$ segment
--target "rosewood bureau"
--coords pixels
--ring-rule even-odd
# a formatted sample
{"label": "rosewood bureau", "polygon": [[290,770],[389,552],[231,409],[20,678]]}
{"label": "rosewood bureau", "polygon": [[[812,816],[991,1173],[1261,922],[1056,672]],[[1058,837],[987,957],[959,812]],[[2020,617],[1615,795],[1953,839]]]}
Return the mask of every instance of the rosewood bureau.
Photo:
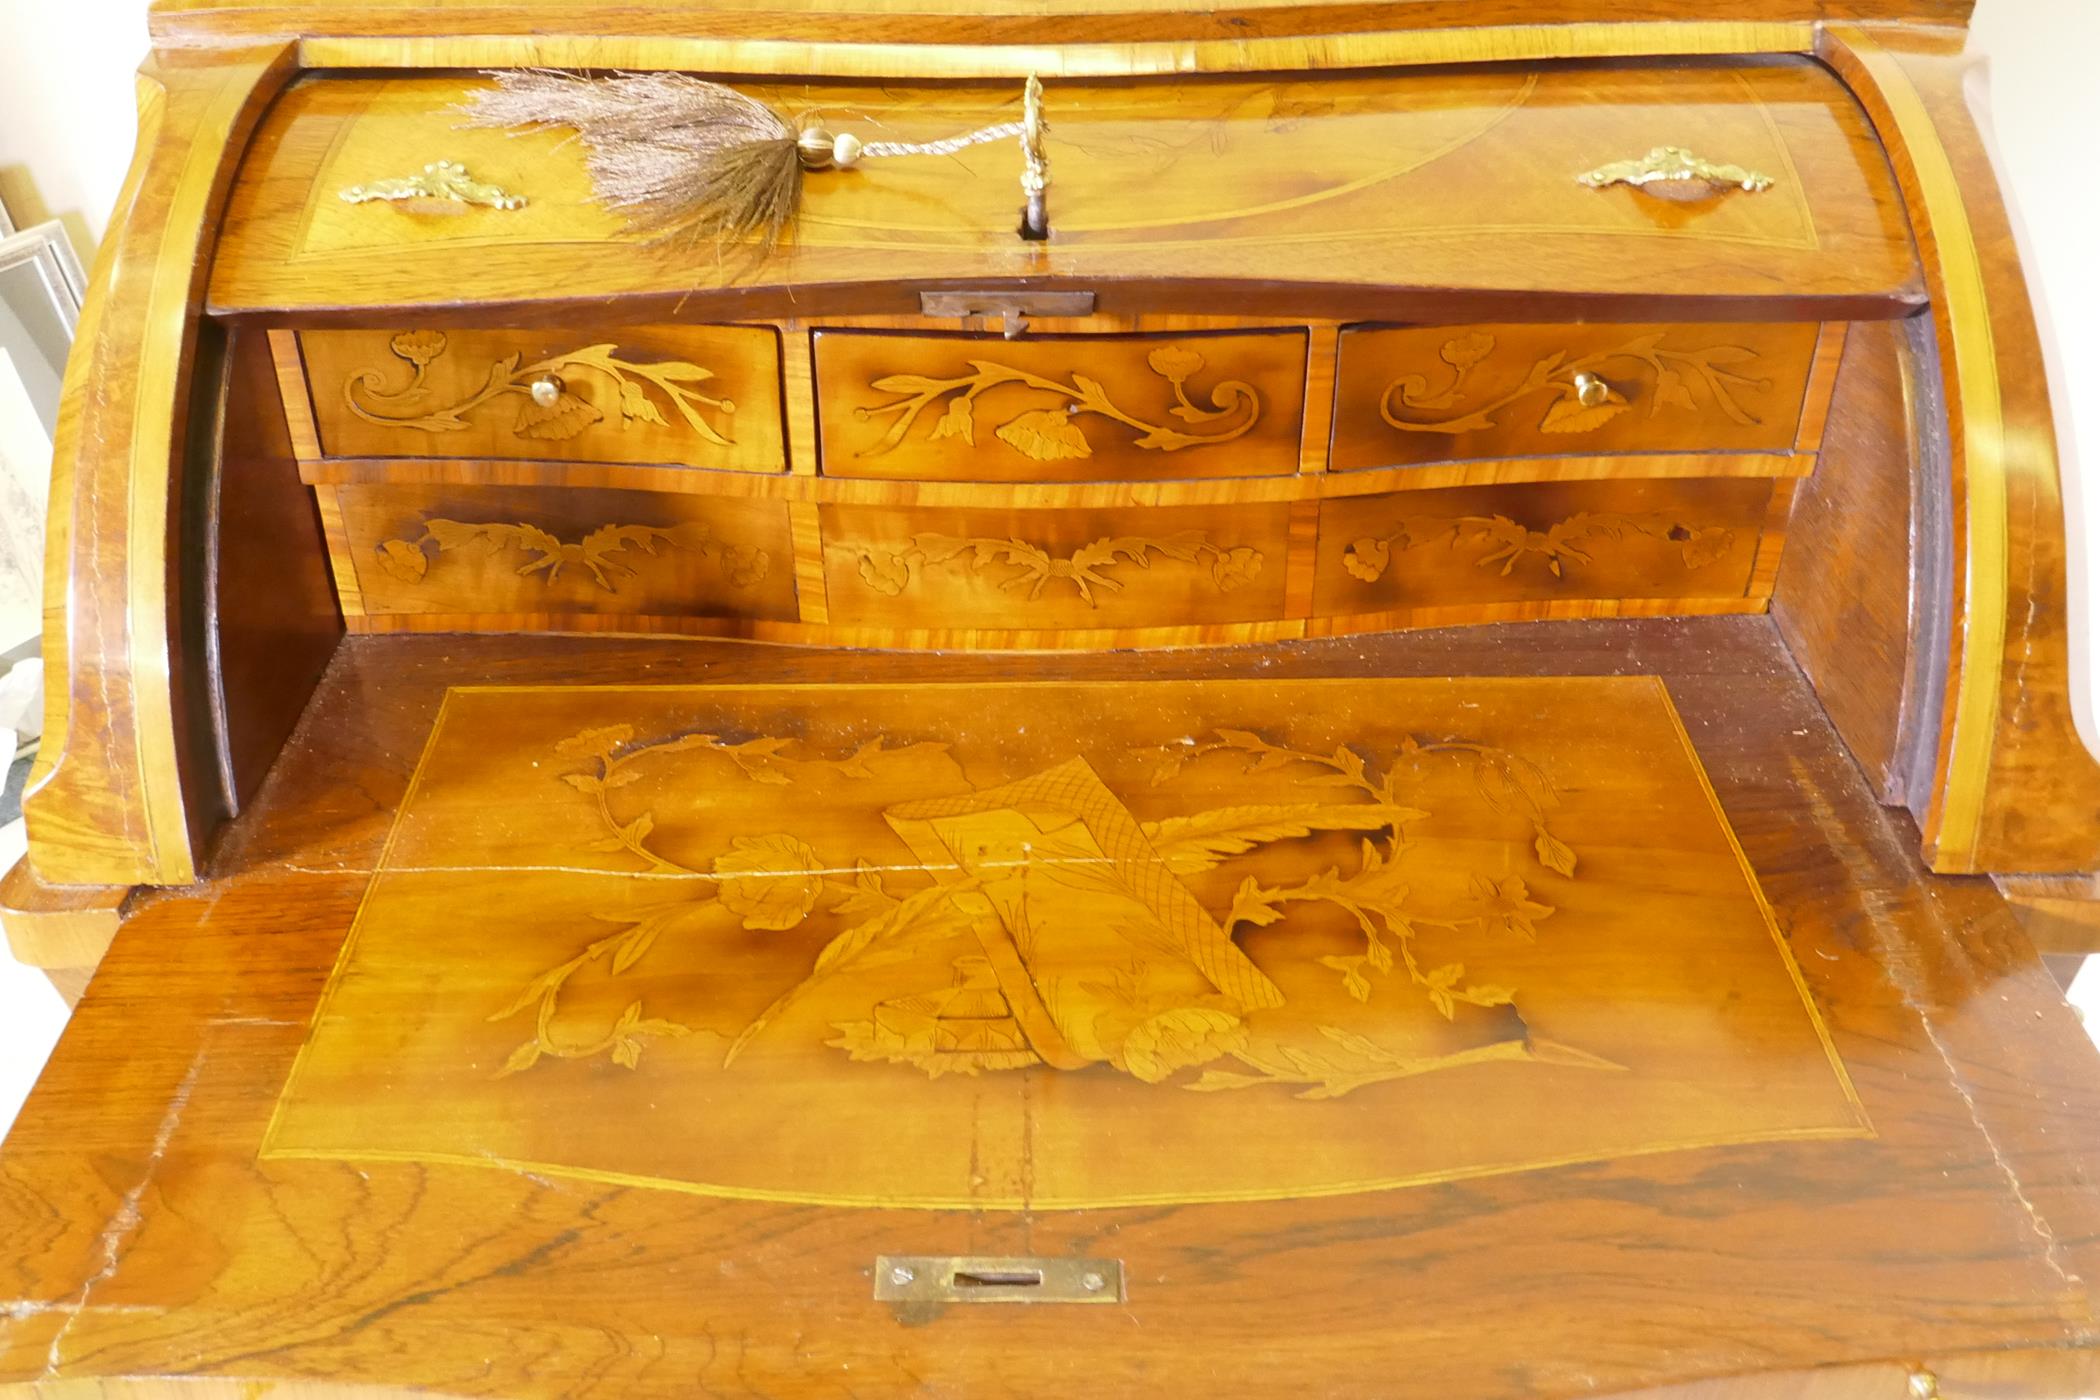
{"label": "rosewood bureau", "polygon": [[2100,769],[2073,715],[2062,484],[2035,316],[1968,87],[1967,0],[1397,0],[463,3],[155,0],[136,158],[98,261],[56,437],[44,741],[25,803],[31,852],[0,886],[8,941],[79,1004],[0,1158],[0,1390],[27,1395],[1886,1397],[2068,1397],[2100,1393],[2100,1064],[2051,974],[2100,944]]}

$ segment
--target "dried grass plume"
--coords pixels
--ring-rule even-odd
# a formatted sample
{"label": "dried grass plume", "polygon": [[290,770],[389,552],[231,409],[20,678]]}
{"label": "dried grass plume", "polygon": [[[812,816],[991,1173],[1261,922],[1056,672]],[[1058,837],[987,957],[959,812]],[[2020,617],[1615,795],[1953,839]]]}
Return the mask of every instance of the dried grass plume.
{"label": "dried grass plume", "polygon": [[727,86],[678,73],[622,74],[599,78],[548,70],[506,70],[493,74],[497,86],[476,93],[463,108],[469,126],[492,128],[570,127],[587,147],[587,167],[599,202],[626,215],[630,228],[654,241],[678,237],[712,241],[719,252],[733,244],[751,244],[759,257],[778,243],[799,202],[802,178],[794,127],[770,107]]}

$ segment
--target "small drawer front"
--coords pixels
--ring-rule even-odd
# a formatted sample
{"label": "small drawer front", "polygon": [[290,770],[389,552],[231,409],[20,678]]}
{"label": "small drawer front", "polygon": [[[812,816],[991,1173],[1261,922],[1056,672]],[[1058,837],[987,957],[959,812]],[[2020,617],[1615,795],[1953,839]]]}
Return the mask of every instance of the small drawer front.
{"label": "small drawer front", "polygon": [[1116,481],[1290,474],[1299,468],[1308,341],[1306,331],[1279,331],[1171,336],[1032,336],[1015,340],[973,335],[907,335],[846,331],[817,332],[814,349],[822,470],[830,476],[955,481]]}
{"label": "small drawer front", "polygon": [[1331,500],[1322,507],[1315,579],[1316,611],[1325,616],[1454,605],[1570,600],[1743,597],[1747,591],[1775,489],[1769,478],[1582,482],[1416,491]]}
{"label": "small drawer front", "polygon": [[488,488],[406,485],[335,486],[344,546],[351,554],[365,613],[471,615],[495,628],[509,618],[528,628],[533,618],[583,614],[637,617],[719,616],[793,620],[797,613],[788,507],[783,503],[604,489]]}
{"label": "small drawer front", "polygon": [[922,510],[825,505],[820,512],[830,620],[835,624],[925,629],[969,628],[1019,630],[1177,626],[1277,619],[1284,616],[1289,507],[1282,505],[1111,510]]}
{"label": "small drawer front", "polygon": [[495,458],[670,465],[776,472],[785,469],[778,335],[768,326],[623,327],[615,331],[304,331],[299,336],[321,448],[327,456]]}
{"label": "small drawer front", "polygon": [[1331,467],[1346,470],[1504,457],[1579,454],[1792,452],[1802,417],[1820,326],[1811,324],[1499,325],[1347,329],[1341,334]]}

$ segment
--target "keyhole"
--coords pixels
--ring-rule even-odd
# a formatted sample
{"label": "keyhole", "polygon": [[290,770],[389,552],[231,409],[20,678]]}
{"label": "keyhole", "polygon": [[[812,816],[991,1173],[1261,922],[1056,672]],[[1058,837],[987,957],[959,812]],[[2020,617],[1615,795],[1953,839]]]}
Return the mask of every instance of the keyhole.
{"label": "keyhole", "polygon": [[1041,1287],[1043,1276],[1040,1270],[1022,1271],[1002,1271],[994,1270],[974,1271],[958,1270],[952,1275],[951,1285],[958,1288],[990,1288]]}

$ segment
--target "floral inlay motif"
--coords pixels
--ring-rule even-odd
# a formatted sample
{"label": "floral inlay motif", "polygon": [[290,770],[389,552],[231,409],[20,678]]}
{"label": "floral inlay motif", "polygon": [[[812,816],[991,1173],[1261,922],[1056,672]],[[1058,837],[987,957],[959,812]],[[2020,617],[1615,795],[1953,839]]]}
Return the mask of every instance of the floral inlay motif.
{"label": "floral inlay motif", "polygon": [[616,557],[630,550],[653,557],[661,546],[717,560],[732,586],[753,587],[768,575],[771,560],[767,550],[718,539],[706,522],[687,522],[675,526],[607,525],[590,531],[578,542],[567,542],[531,523],[465,522],[442,518],[425,518],[416,537],[383,540],[375,549],[380,567],[390,576],[404,583],[422,583],[435,557],[454,552],[485,557],[511,549],[530,556],[515,572],[551,583],[570,565],[587,569],[597,587],[617,593],[616,578],[637,576],[638,570]]}
{"label": "floral inlay motif", "polygon": [[1075,372],[1064,382],[990,360],[967,360],[971,373],[948,379],[916,374],[893,374],[872,381],[873,390],[899,396],[887,403],[853,410],[859,421],[892,420],[881,440],[858,455],[878,457],[900,446],[922,414],[945,399],[926,441],[956,438],[973,447],[977,442],[979,401],[987,392],[1012,385],[1034,391],[1049,403],[1020,412],[993,427],[994,437],[1030,460],[1051,461],[1091,457],[1093,448],[1077,418],[1088,415],[1106,418],[1136,432],[1135,447],[1169,452],[1232,441],[1246,434],[1261,417],[1260,396],[1252,386],[1240,380],[1222,380],[1207,392],[1209,407],[1200,406],[1189,396],[1188,381],[1205,367],[1203,354],[1187,345],[1169,344],[1151,350],[1146,364],[1170,388],[1172,401],[1164,412],[1197,431],[1187,431],[1133,415],[1117,405],[1101,381]]}
{"label": "floral inlay motif", "polygon": [[1760,422],[1737,397],[1746,390],[1769,391],[1772,382],[1739,371],[1759,359],[1755,350],[1723,344],[1689,351],[1663,347],[1664,332],[1645,334],[1603,351],[1575,358],[1560,350],[1535,361],[1516,387],[1485,403],[1467,404],[1473,372],[1495,352],[1497,342],[1491,334],[1476,330],[1444,342],[1438,354],[1444,365],[1436,384],[1426,375],[1409,373],[1388,384],[1378,406],[1385,423],[1404,432],[1456,435],[1493,429],[1499,413],[1536,394],[1552,395],[1537,426],[1540,432],[1573,435],[1597,430],[1629,410],[1633,404],[1619,388],[1605,386],[1600,400],[1586,403],[1577,378],[1611,370],[1640,376],[1647,386],[1648,417],[1656,417],[1663,408],[1697,413],[1716,410],[1736,425],[1757,426]]}
{"label": "floral inlay motif", "polygon": [[[580,848],[689,882],[682,897],[608,917],[617,927],[538,975],[488,1018],[497,1023],[530,1012],[533,1029],[498,1073],[510,1076],[550,1059],[609,1058],[634,1069],[648,1041],[692,1032],[623,995],[618,1016],[564,1012],[562,994],[586,967],[618,984],[667,937],[685,944],[742,931],[820,935],[806,975],[784,988],[725,1045],[724,1069],[814,992],[850,978],[876,1001],[866,1019],[835,1021],[829,1045],[856,1061],[911,1065],[928,1076],[1104,1066],[1140,1081],[1204,1093],[1282,1087],[1303,1100],[1335,1099],[1370,1085],[1496,1059],[1612,1070],[1612,1061],[1525,1032],[1458,1052],[1397,1051],[1345,1026],[1266,1017],[1288,1001],[1273,973],[1287,960],[1326,970],[1348,1004],[1408,991],[1448,1022],[1465,1006],[1521,1019],[1518,988],[1474,972],[1471,958],[1424,957],[1422,940],[1533,941],[1556,910],[1533,885],[1577,876],[1578,854],[1550,825],[1559,797],[1538,764],[1495,746],[1454,738],[1402,738],[1391,752],[1297,749],[1249,730],[1223,728],[1167,747],[1130,751],[1128,768],[1156,790],[1210,798],[1242,781],[1248,800],[1140,822],[1083,758],[989,788],[970,787],[942,744],[897,743],[881,735],[829,755],[777,736],[731,738],[705,731],[642,739],[628,724],[589,729],[555,745],[559,780],[579,795],[600,835]],[[934,773],[944,790],[888,807],[883,818],[918,858],[822,847],[794,832],[732,833],[715,851],[676,858],[660,846],[653,808],[621,799],[630,788],[666,795],[680,782],[798,785],[814,777],[915,784]],[[1408,860],[1431,780],[1442,775],[1444,795],[1470,790],[1496,821],[1527,835],[1513,850],[1480,847],[1480,868],[1426,896]],[[1274,848],[1348,832],[1353,854],[1306,879],[1264,880]],[[1241,946],[1261,931],[1324,912],[1327,927],[1352,929],[1355,951],[1331,953],[1333,933],[1314,936],[1312,949],[1263,933],[1267,969]],[[1182,882],[1217,870],[1237,879],[1215,913]],[[1275,801],[1278,786],[1306,800]]]}
{"label": "floral inlay motif", "polygon": [[1081,546],[1063,558],[1021,538],[954,537],[930,533],[915,535],[909,545],[897,550],[861,549],[856,570],[864,583],[885,596],[898,596],[910,585],[916,573],[932,566],[955,564],[977,574],[993,569],[1011,569],[998,586],[1037,601],[1053,579],[1069,582],[1082,600],[1098,608],[1097,591],[1119,592],[1125,585],[1109,571],[1125,564],[1149,570],[1154,557],[1202,566],[1219,592],[1231,592],[1258,577],[1263,565],[1263,553],[1250,546],[1218,546],[1199,532],[1184,532],[1164,537],[1104,537]]}
{"label": "floral inlay motif", "polygon": [[1699,569],[1720,561],[1734,545],[1735,532],[1727,527],[1690,524],[1669,513],[1624,514],[1580,512],[1539,531],[1501,515],[1409,519],[1384,535],[1355,538],[1344,551],[1342,564],[1350,575],[1367,583],[1379,580],[1390,567],[1395,549],[1405,551],[1431,544],[1480,549],[1479,567],[1500,565],[1499,574],[1507,578],[1526,558],[1539,558],[1556,578],[1565,577],[1565,565],[1593,563],[1593,540],[1619,541],[1631,534],[1676,544],[1685,569]]}
{"label": "floral inlay motif", "polygon": [[607,416],[585,386],[609,390],[621,429],[636,423],[670,426],[664,412],[647,390],[654,388],[691,431],[707,443],[728,447],[732,440],[700,414],[703,407],[729,418],[736,410],[732,400],[710,396],[693,387],[714,378],[713,371],[681,359],[642,363],[617,357],[612,342],[590,345],[525,364],[516,351],[491,362],[478,389],[449,404],[433,403],[428,378],[429,365],[447,352],[448,338],[442,331],[422,330],[397,333],[389,342],[392,353],[412,368],[408,384],[388,391],[386,369],[364,368],[344,381],[343,401],[356,417],[375,424],[434,432],[464,431],[471,427],[466,415],[501,396],[522,397],[511,428],[516,437],[552,441],[568,440]]}

